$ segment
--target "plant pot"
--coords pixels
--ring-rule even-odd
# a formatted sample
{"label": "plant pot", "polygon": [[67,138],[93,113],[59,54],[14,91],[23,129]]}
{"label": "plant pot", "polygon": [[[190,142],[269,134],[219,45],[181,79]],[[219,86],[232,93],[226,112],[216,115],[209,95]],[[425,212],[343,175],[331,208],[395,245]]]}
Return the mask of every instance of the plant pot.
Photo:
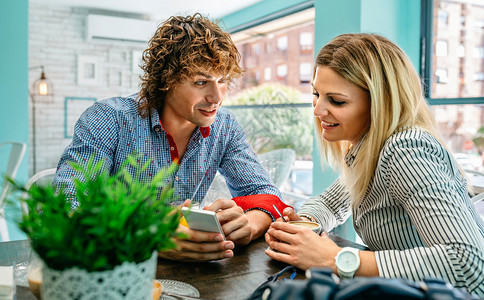
{"label": "plant pot", "polygon": [[152,299],[153,281],[155,277],[157,261],[157,253],[155,250],[151,258],[141,263],[125,262],[121,265],[117,266],[112,270],[91,272],[76,267],[60,271],[44,267],[42,271],[42,286],[41,291],[42,299],[66,299],[93,300],[97,299],[101,300],[116,299]]}

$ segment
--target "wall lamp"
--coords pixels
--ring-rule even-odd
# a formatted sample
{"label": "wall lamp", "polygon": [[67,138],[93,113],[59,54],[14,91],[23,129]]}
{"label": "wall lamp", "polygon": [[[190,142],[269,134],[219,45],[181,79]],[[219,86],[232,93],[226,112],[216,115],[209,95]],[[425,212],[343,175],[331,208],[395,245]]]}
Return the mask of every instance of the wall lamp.
{"label": "wall lamp", "polygon": [[31,92],[32,102],[47,103],[53,102],[53,85],[51,81],[45,76],[44,67],[43,65],[37,66],[29,67],[29,69],[36,69],[41,68],[41,74],[40,78],[36,80],[33,84]]}
{"label": "wall lamp", "polygon": [[53,103],[53,85],[51,81],[45,76],[44,67],[43,65],[37,66],[29,67],[29,70],[41,68],[41,75],[39,79],[35,80],[32,86],[30,93],[32,101],[32,152],[33,174],[36,174],[37,170],[36,151],[36,146],[37,142],[36,135],[36,103]]}

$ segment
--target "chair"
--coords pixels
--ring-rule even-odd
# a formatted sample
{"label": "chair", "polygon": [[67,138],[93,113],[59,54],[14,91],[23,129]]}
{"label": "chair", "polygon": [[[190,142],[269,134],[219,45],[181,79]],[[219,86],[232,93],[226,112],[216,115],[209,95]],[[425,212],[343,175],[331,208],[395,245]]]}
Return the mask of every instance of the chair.
{"label": "chair", "polygon": [[476,210],[480,217],[484,220],[484,200],[480,199],[482,200],[480,200],[476,202],[474,202],[474,205]]}
{"label": "chair", "polygon": [[474,192],[478,194],[484,192],[484,173],[479,171],[467,169],[463,169],[466,174],[468,178],[470,185],[474,188]]}
{"label": "chair", "polygon": [[478,203],[476,202],[480,201],[484,199],[484,192],[482,192],[480,193],[475,195],[471,198],[471,202],[474,203]]}
{"label": "chair", "polygon": [[202,201],[202,205],[205,206],[212,204],[215,200],[220,199],[232,199],[232,196],[230,191],[227,185],[224,177],[218,172],[217,172],[212,183],[203,200]]}
{"label": "chair", "polygon": [[[11,179],[15,179],[19,166],[25,153],[26,147],[26,143],[16,142],[10,142],[6,142],[0,143],[0,148],[11,146],[7,166],[6,170],[1,176],[10,177]],[[3,241],[10,241],[7,224],[4,214],[5,214],[4,207],[6,201],[12,187],[12,185],[9,181],[4,178],[3,181],[2,191],[0,195],[0,235]]]}
{"label": "chair", "polygon": [[471,203],[472,202],[477,212],[484,221],[484,192],[480,192],[482,193],[475,194],[471,199]]}
{"label": "chair", "polygon": [[[282,149],[278,149],[258,155],[259,161],[267,172],[277,188],[281,189],[284,183],[287,179],[290,173],[291,167],[295,159],[295,151],[291,149],[286,148]],[[205,203],[210,203],[219,198],[226,199],[231,199],[232,197],[229,189],[226,184],[225,179],[218,171],[203,201]]]}
{"label": "chair", "polygon": [[280,189],[289,176],[291,168],[296,156],[296,154],[294,150],[286,148],[282,149],[279,149],[264,153],[259,155],[258,158],[261,164],[268,173],[271,179],[274,183],[276,187]]}
{"label": "chair", "polygon": [[275,185],[280,191],[286,204],[293,206],[297,212],[308,197],[287,191],[284,191],[283,186],[289,177],[292,165],[295,160],[295,150],[284,148],[264,153],[258,156],[260,162],[269,174]]}
{"label": "chair", "polygon": [[[57,169],[55,168],[51,168],[40,171],[32,176],[25,184],[25,189],[28,191],[35,183],[35,185],[39,185],[52,184],[53,180],[54,177]],[[23,200],[21,204],[22,208],[22,212],[25,214],[28,214],[28,208],[25,202]],[[21,199],[27,199],[28,195],[28,192],[23,192],[21,196]]]}

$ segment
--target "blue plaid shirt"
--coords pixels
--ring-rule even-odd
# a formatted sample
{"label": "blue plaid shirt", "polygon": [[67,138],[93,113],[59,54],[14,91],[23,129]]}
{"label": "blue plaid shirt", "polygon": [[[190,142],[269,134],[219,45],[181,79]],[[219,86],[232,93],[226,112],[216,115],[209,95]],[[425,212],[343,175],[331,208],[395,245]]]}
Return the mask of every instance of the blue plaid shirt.
{"label": "blue plaid shirt", "polygon": [[[73,179],[77,174],[67,163],[68,161],[87,162],[93,153],[96,161],[105,160],[104,168],[112,174],[116,173],[129,154],[136,152],[151,160],[149,167],[143,174],[144,179],[148,180],[161,169],[173,163],[173,147],[170,154],[170,135],[164,130],[157,111],[152,112],[151,117],[143,118],[138,113],[137,93],[128,97],[115,97],[97,102],[83,113],[75,125],[73,141],[65,150],[58,165],[55,184],[66,186],[66,193],[75,194]],[[167,183],[172,183],[175,190],[175,200],[191,199],[196,202],[200,202],[207,192],[218,170],[225,178],[233,197],[265,194],[274,195],[281,199],[280,193],[272,183],[267,173],[259,163],[253,150],[247,141],[242,128],[232,113],[221,106],[212,125],[207,128],[200,128],[193,132],[177,171],[172,177],[167,179]],[[262,210],[271,212],[268,206],[273,204],[267,202]],[[73,208],[79,204],[74,199]],[[279,205],[285,205],[278,199]]]}

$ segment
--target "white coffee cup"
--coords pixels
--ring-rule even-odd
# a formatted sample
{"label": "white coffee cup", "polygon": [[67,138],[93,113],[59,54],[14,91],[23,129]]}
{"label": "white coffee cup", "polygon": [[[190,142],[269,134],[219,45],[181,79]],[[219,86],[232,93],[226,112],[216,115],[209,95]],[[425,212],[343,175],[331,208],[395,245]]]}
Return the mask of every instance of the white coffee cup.
{"label": "white coffee cup", "polygon": [[[315,222],[309,221],[297,220],[299,221],[289,221],[286,223],[290,224],[307,228],[309,228],[314,232],[319,235],[321,232],[322,228],[320,224]],[[275,252],[281,253],[281,252],[275,249],[272,249]],[[270,249],[272,248],[268,247],[268,249]]]}
{"label": "white coffee cup", "polygon": [[321,232],[322,227],[321,226],[320,224],[315,222],[309,221],[297,220],[299,221],[289,221],[286,223],[290,224],[304,227],[309,228],[314,232],[318,234],[318,236]]}

